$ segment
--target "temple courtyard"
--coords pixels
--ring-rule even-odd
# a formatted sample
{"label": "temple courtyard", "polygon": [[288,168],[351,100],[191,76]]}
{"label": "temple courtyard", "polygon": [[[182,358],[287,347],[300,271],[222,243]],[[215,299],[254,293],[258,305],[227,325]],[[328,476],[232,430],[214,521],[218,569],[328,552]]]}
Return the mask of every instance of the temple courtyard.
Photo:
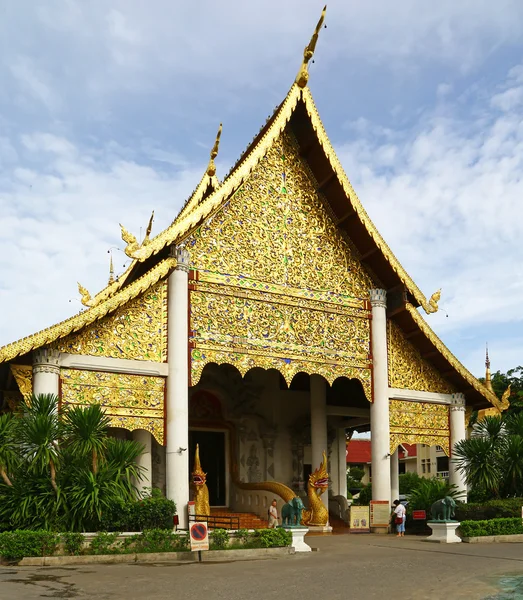
{"label": "temple courtyard", "polygon": [[267,600],[286,596],[308,600],[325,597],[331,600],[354,598],[361,600],[376,598],[430,600],[476,599],[497,598],[499,579],[505,576],[523,576],[523,555],[520,544],[474,544],[442,545],[430,544],[414,536],[398,539],[392,536],[366,535],[307,537],[311,546],[318,548],[318,552],[290,556],[280,559],[241,561],[229,563],[112,565],[96,565],[56,568],[0,567],[0,599],[5,600],[35,600],[43,598],[109,600],[152,598],[159,600],[176,598],[182,600],[211,599],[242,600],[249,597],[255,600]]}

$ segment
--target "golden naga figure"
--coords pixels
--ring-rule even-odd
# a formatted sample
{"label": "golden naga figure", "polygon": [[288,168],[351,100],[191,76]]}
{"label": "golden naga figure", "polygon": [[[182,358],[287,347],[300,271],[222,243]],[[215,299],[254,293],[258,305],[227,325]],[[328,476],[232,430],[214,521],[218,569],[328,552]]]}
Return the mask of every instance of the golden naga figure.
{"label": "golden naga figure", "polygon": [[136,259],[140,259],[140,250],[150,243],[150,235],[152,230],[152,226],[154,218],[154,211],[153,211],[148,224],[144,240],[140,245],[135,236],[131,233],[121,224],[120,224],[122,240],[126,243],[126,247],[124,250],[125,254],[130,258]]}
{"label": "golden naga figure", "polygon": [[284,502],[288,502],[296,497],[296,493],[290,488],[284,484],[276,481],[267,481],[252,483],[240,482],[237,471],[237,467],[236,464],[233,468],[232,477],[235,486],[241,489],[250,490],[260,490],[272,492],[273,494],[278,496],[284,500]]}
{"label": "golden naga figure", "polygon": [[302,524],[310,526],[325,526],[328,524],[329,516],[328,510],[323,503],[320,496],[328,489],[329,476],[327,470],[327,459],[326,452],[323,450],[323,459],[319,468],[310,475],[307,488],[307,493],[309,501],[309,506],[310,510],[304,510],[302,514]]}
{"label": "golden naga figure", "polygon": [[208,176],[213,177],[216,175],[216,170],[215,159],[218,155],[220,139],[222,131],[222,124],[220,123],[215,142],[210,154],[210,160],[206,172]]}
{"label": "golden naga figure", "polygon": [[199,453],[199,446],[197,443],[196,448],[194,462],[194,466],[192,474],[192,483],[194,491],[195,513],[197,515],[203,515],[208,516],[210,515],[209,492],[206,483],[206,474],[201,467]]}
{"label": "golden naga figure", "polygon": [[308,45],[304,51],[304,56],[302,64],[296,78],[296,83],[300,88],[304,88],[307,84],[309,78],[308,67],[308,63],[313,57],[319,34],[319,32],[324,22],[327,6],[325,5],[313,35]]}
{"label": "golden naga figure", "polygon": [[430,298],[428,304],[428,306],[424,306],[425,311],[427,314],[436,313],[438,310],[438,304],[440,300],[441,296],[441,289],[438,289]]}
{"label": "golden naga figure", "polygon": [[94,305],[93,300],[90,294],[86,288],[84,287],[78,282],[78,290],[81,295],[81,303],[85,306],[90,307]]}

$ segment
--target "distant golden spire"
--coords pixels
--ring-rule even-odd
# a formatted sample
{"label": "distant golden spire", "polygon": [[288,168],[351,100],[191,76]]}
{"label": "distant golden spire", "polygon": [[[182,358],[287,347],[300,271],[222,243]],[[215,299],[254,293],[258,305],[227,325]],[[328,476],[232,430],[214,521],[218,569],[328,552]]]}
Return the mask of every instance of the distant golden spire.
{"label": "distant golden spire", "polygon": [[210,154],[210,160],[206,172],[209,177],[214,177],[216,173],[216,166],[214,160],[217,157],[219,148],[220,139],[222,131],[222,124],[220,123],[215,142]]}
{"label": "distant golden spire", "polygon": [[114,269],[112,255],[112,251],[110,254],[110,271],[109,275],[108,284],[110,285],[115,282],[114,273]]}
{"label": "distant golden spire", "polygon": [[486,369],[485,382],[485,387],[491,391],[494,392],[492,385],[491,379],[490,362],[488,351],[488,342],[486,345],[486,356],[485,365]]}
{"label": "distant golden spire", "polygon": [[300,88],[304,88],[307,84],[309,77],[308,68],[308,64],[312,57],[313,57],[319,34],[319,33],[324,21],[327,7],[325,4],[316,28],[308,45],[304,50],[303,61],[295,81]]}

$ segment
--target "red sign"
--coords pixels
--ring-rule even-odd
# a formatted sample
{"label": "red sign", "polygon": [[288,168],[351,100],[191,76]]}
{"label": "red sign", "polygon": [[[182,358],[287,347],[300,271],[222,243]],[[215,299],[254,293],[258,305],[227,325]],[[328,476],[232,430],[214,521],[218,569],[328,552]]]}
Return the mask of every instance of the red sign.
{"label": "red sign", "polygon": [[207,523],[201,522],[195,522],[190,524],[190,536],[191,550],[194,551],[209,550],[209,543],[208,534]]}
{"label": "red sign", "polygon": [[426,511],[424,510],[416,510],[412,512],[413,521],[414,520],[426,520]]}

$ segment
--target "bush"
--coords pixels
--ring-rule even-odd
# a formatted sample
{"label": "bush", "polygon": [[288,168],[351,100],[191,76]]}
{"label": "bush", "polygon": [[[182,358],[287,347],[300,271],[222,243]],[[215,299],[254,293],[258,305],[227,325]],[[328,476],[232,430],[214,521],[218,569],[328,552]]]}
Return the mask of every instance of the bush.
{"label": "bush", "polygon": [[292,533],[282,528],[277,528],[275,529],[260,529],[256,530],[252,533],[253,539],[253,547],[265,548],[290,546],[292,542]]}
{"label": "bush", "polygon": [[91,542],[88,549],[88,554],[100,555],[115,554],[119,553],[121,544],[117,542],[118,532],[109,533],[107,532],[99,532]]}
{"label": "bush", "polygon": [[460,532],[463,537],[476,537],[487,536],[504,535],[523,534],[523,522],[520,516],[519,518],[501,518],[488,520],[476,521],[471,520],[463,521],[460,525]]}
{"label": "bush", "polygon": [[125,548],[134,552],[141,553],[173,552],[188,551],[190,542],[188,534],[179,534],[175,533],[171,530],[153,529],[145,531],[141,534],[136,535],[126,539],[124,543]]}
{"label": "bush", "polygon": [[409,497],[408,512],[410,513],[414,510],[425,510],[429,516],[432,504],[438,500],[448,496],[452,497],[456,497],[456,486],[450,484],[444,480],[436,478],[427,479],[423,479],[419,484],[411,493]]}
{"label": "bush", "polygon": [[65,551],[69,555],[81,555],[83,547],[84,537],[81,533],[68,532],[61,535],[61,541],[63,542]]}
{"label": "bush", "polygon": [[521,517],[521,512],[523,504],[523,498],[512,498],[508,499],[498,499],[480,503],[458,504],[456,508],[456,519],[461,521],[470,520],[478,521],[481,520],[503,518],[512,518]]}
{"label": "bush", "polygon": [[48,531],[36,531],[18,530],[16,531],[0,533],[0,557],[9,561],[17,561],[26,556],[30,557],[49,556],[55,552],[59,542],[59,535]]}
{"label": "bush", "polygon": [[113,504],[104,512],[98,528],[107,531],[116,531],[137,532],[149,529],[173,529],[173,517],[176,513],[176,506],[174,502],[162,496],[161,491],[153,489],[151,496],[139,500],[126,502],[122,501]]}
{"label": "bush", "polygon": [[359,497],[353,503],[356,505],[368,505],[372,499],[372,488],[371,484],[368,484],[363,487],[359,493]]}
{"label": "bush", "polygon": [[399,475],[399,493],[407,495],[411,493],[415,489],[419,486],[424,479],[414,472],[410,472]]}
{"label": "bush", "polygon": [[229,534],[227,530],[223,529],[216,529],[211,532],[210,537],[210,549],[215,550],[220,550],[224,549],[228,546],[229,540]]}

